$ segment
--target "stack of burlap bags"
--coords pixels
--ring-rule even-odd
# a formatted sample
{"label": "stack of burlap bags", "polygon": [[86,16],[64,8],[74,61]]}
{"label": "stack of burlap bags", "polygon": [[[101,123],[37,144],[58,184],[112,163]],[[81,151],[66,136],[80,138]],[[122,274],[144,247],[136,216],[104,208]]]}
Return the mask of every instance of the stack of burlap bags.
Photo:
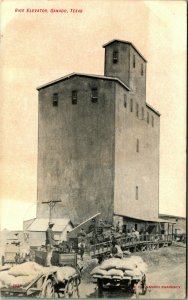
{"label": "stack of burlap bags", "polygon": [[111,258],[107,260],[104,261],[101,265],[94,268],[90,274],[93,276],[94,275],[98,275],[114,277],[118,277],[122,278],[125,276],[142,276],[147,270],[147,264],[143,261],[141,257],[137,256],[131,256],[133,257],[123,258]]}
{"label": "stack of burlap bags", "polygon": [[73,268],[68,266],[60,267],[44,267],[34,262],[25,262],[25,263],[13,266],[13,267],[8,270],[1,271],[0,274],[0,288],[3,287],[10,287],[19,286],[24,287],[26,286],[34,280],[38,275],[43,274],[50,272],[55,271],[57,275],[57,279],[59,282],[63,282],[73,276],[77,273],[76,269]]}
{"label": "stack of burlap bags", "polygon": [[6,270],[0,272],[0,287],[7,287],[20,286],[24,287],[26,286],[36,278],[38,274],[43,273],[43,267],[38,264],[34,262],[28,262],[21,264],[13,266],[13,267],[6,271]]}

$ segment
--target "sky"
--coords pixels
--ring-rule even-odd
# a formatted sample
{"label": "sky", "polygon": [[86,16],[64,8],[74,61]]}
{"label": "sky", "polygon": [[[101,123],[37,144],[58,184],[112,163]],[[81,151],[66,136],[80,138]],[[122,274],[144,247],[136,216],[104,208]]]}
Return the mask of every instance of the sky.
{"label": "sky", "polygon": [[[1,155],[0,166],[1,170],[0,179],[0,190],[1,228],[16,229],[21,229],[23,220],[35,217],[37,194],[37,155],[38,125],[38,104],[36,87],[70,73],[75,72],[103,75],[104,61],[104,50],[101,46],[114,38],[131,41],[147,60],[147,102],[161,113],[160,144],[160,200],[159,212],[175,215],[185,216],[185,197],[186,165],[185,161],[186,125],[186,1],[155,1],[83,0],[40,1],[24,0],[3,0],[1,4],[1,78],[0,139]],[[25,11],[29,8],[54,9],[82,9],[83,13],[30,13]],[[15,9],[24,9],[24,12],[16,12]]]}

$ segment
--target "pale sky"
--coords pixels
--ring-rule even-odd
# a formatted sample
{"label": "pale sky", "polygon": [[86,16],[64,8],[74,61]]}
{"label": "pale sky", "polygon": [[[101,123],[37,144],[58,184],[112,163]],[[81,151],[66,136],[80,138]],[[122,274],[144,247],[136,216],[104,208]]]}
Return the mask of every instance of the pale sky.
{"label": "pale sky", "polygon": [[[1,149],[0,174],[1,194],[1,228],[16,229],[21,229],[23,220],[35,216],[35,207],[37,196],[37,149],[38,103],[36,87],[70,73],[75,72],[98,74],[103,74],[104,60],[104,50],[101,45],[115,38],[130,41],[135,45],[147,60],[147,102],[161,113],[160,164],[160,213],[164,213],[185,216],[185,181],[186,105],[186,1],[145,1],[91,0],[59,1],[3,0],[1,4],[1,56],[2,60],[1,77],[1,125],[0,129]],[[15,12],[16,8],[28,9],[26,8],[62,9],[79,8],[83,9],[83,13],[79,14],[66,13],[68,14],[19,13]]]}

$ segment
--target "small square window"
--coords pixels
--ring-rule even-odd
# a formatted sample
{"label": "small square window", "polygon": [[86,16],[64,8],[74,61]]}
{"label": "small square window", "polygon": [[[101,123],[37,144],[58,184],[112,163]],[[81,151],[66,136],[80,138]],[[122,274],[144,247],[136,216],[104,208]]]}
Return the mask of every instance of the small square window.
{"label": "small square window", "polygon": [[72,103],[73,105],[77,104],[77,91],[75,90],[73,91],[72,92]]}
{"label": "small square window", "polygon": [[113,51],[113,63],[118,63],[118,51]]}
{"label": "small square window", "polygon": [[56,93],[54,94],[53,95],[53,106],[55,107],[56,106],[57,108],[58,104],[58,94]]}
{"label": "small square window", "polygon": [[91,101],[94,103],[98,102],[98,89],[97,88],[93,88],[91,91]]}

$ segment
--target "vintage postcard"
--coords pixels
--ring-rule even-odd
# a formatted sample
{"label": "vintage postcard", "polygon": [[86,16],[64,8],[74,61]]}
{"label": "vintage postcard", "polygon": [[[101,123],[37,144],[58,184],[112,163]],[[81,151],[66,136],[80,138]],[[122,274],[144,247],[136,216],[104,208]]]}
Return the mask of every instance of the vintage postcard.
{"label": "vintage postcard", "polygon": [[186,1],[79,0],[1,0],[1,49],[1,176],[0,271],[0,297],[69,298],[120,298],[161,299],[185,299],[186,295],[186,97]]}

